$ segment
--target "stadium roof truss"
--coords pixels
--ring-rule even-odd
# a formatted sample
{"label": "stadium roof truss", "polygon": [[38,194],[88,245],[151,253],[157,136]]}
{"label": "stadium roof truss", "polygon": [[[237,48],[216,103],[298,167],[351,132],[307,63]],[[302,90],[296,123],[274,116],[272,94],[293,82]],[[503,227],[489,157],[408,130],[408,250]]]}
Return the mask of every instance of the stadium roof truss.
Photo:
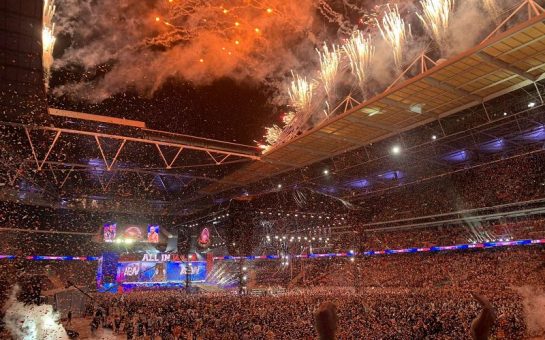
{"label": "stadium roof truss", "polygon": [[[376,142],[471,107],[482,105],[487,101],[544,79],[545,69],[545,14],[540,6],[530,0],[525,2],[515,11],[521,11],[527,7],[529,20],[501,33],[497,33],[509,18],[501,24],[494,34],[472,49],[428,68],[433,61],[423,55],[419,56],[421,73],[410,79],[395,82],[390,88],[368,100],[358,104],[352,99],[346,99],[340,104],[346,111],[325,121],[314,128],[287,142],[276,146],[264,153],[260,162],[253,162],[226,176],[223,181],[210,184],[203,191],[210,194],[218,193],[236,187],[233,183],[248,184],[317,162]],[[418,65],[416,59],[412,66]]]}
{"label": "stadium roof truss", "polygon": [[[165,193],[178,198],[186,198],[198,194],[198,190],[212,182],[221,180],[222,176],[245,162],[260,159],[256,148],[237,144],[147,129],[143,126],[136,126],[130,122],[124,122],[122,128],[129,129],[129,133],[116,133],[120,130],[114,126],[115,133],[109,133],[53,126],[41,126],[10,122],[0,122],[0,129],[2,133],[0,165],[8,183],[13,187],[20,178],[52,197],[62,190],[70,192],[71,187],[77,188],[82,186],[77,173],[84,173],[93,179],[85,182],[88,189],[87,195],[111,194],[112,183],[122,179],[130,182],[133,189],[147,192],[154,185]],[[51,109],[57,116],[62,110]],[[112,127],[102,125],[105,129]],[[96,184],[94,188],[88,185]]]}
{"label": "stadium roof truss", "polygon": [[[37,170],[42,170],[47,161],[61,134],[67,135],[67,134],[79,136],[90,136],[94,140],[106,167],[107,171],[111,171],[119,156],[127,142],[140,143],[154,145],[157,151],[165,165],[164,169],[171,169],[184,149],[200,151],[208,155],[215,165],[222,165],[229,157],[238,157],[253,160],[260,159],[256,155],[223,149],[199,146],[191,143],[177,142],[168,142],[160,141],[144,138],[124,136],[95,132],[52,127],[22,125],[11,123],[7,123],[13,126],[15,125],[23,129],[26,135],[36,164]],[[47,131],[54,133],[54,137],[49,146],[45,155],[41,159],[37,153],[30,133],[35,130]],[[109,161],[103,148],[103,141],[108,139],[119,141],[119,145],[116,149],[115,154]],[[165,147],[175,148],[176,152],[174,156],[167,160],[163,151]]]}

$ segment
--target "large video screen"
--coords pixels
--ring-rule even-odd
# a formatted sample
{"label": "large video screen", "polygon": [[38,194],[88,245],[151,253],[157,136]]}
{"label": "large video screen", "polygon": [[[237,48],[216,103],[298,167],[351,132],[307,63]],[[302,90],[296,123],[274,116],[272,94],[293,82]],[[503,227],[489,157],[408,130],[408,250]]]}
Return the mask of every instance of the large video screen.
{"label": "large video screen", "polygon": [[151,224],[145,225],[113,223],[106,223],[103,228],[104,242],[114,242],[119,243],[138,242],[159,243],[161,242],[160,231],[160,226]]}
{"label": "large video screen", "polygon": [[180,262],[119,262],[118,265],[116,282],[120,283],[129,282],[184,282],[186,279],[186,273],[190,273],[190,280],[193,282],[203,282],[206,278],[206,261],[195,261],[188,264]]}
{"label": "large video screen", "polygon": [[159,237],[160,227],[157,225],[148,225],[147,232],[147,242],[152,243],[159,243]]}
{"label": "large video screen", "polygon": [[117,225],[113,223],[105,223],[103,229],[104,237],[104,241],[107,242],[114,242],[114,241],[116,238]]}

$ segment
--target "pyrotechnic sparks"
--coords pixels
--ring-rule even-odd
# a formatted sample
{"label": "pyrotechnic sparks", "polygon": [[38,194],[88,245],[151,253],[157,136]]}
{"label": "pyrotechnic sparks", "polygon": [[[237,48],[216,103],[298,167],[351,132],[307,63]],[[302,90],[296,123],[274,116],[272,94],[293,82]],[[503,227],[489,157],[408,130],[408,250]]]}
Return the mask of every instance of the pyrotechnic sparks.
{"label": "pyrotechnic sparks", "polygon": [[[55,64],[59,67],[78,64],[89,71],[109,64],[108,71],[104,76],[57,86],[54,92],[59,95],[68,94],[99,102],[112,95],[129,89],[148,94],[154,93],[168,79],[179,78],[199,86],[219,78],[228,77],[237,80],[249,79],[261,81],[282,76],[293,67],[307,67],[311,60],[301,63],[300,57],[308,52],[308,38],[316,39],[312,31],[318,15],[314,0],[287,1],[283,0],[253,1],[240,0],[210,1],[195,0],[179,1],[132,2],[130,7],[123,3],[103,0],[94,1],[92,6],[81,6],[79,0],[63,0],[63,6],[57,9],[59,33],[70,35],[76,43],[65,49]],[[127,20],[110,20],[116,17],[121,17]]]}
{"label": "pyrotechnic sparks", "polygon": [[324,87],[324,89],[328,98],[332,97],[334,91],[334,87],[337,80],[337,76],[340,69],[341,63],[341,57],[339,49],[336,45],[332,45],[331,51],[325,42],[322,51],[317,49],[320,61],[320,78]]}
{"label": "pyrotechnic sparks", "polygon": [[392,8],[387,4],[387,9],[382,19],[382,24],[381,26],[377,19],[377,24],[383,38],[388,42],[392,49],[395,64],[399,69],[402,65],[403,59],[403,50],[406,42],[411,36],[410,24],[406,26],[404,21],[401,17],[397,5]]}
{"label": "pyrotechnic sparks", "polygon": [[50,70],[53,63],[53,52],[54,46],[56,39],[54,35],[55,24],[53,22],[53,18],[55,10],[54,0],[45,0],[44,2],[42,24],[42,61],[44,72],[44,77],[46,88],[48,88],[48,86],[50,75]]}
{"label": "pyrotechnic sparks", "polygon": [[292,71],[293,79],[289,88],[288,94],[293,104],[298,111],[307,112],[311,110],[312,99],[313,97],[314,85],[305,78],[300,76]]}
{"label": "pyrotechnic sparks", "polygon": [[453,7],[454,0],[421,0],[420,2],[423,8],[423,16],[417,13],[417,15],[428,32],[443,51],[446,48],[448,36],[448,30],[450,18]]}
{"label": "pyrotechnic sparks", "polygon": [[270,145],[274,145],[279,139],[282,133],[282,129],[280,127],[275,124],[276,125],[274,125],[270,127],[266,127],[266,133],[264,136],[266,143]]}
{"label": "pyrotechnic sparks", "polygon": [[285,125],[289,125],[293,120],[295,117],[295,112],[291,111],[287,112],[283,115],[282,120]]}
{"label": "pyrotechnic sparks", "polygon": [[498,21],[501,11],[497,0],[482,0],[484,9],[492,16],[495,21]]}
{"label": "pyrotechnic sparks", "polygon": [[366,87],[365,84],[368,78],[368,73],[371,61],[375,53],[375,49],[371,42],[370,37],[366,38],[363,35],[361,31],[356,31],[351,37],[345,45],[342,46],[349,59],[352,72],[355,76],[357,78],[358,84],[363,93]]}

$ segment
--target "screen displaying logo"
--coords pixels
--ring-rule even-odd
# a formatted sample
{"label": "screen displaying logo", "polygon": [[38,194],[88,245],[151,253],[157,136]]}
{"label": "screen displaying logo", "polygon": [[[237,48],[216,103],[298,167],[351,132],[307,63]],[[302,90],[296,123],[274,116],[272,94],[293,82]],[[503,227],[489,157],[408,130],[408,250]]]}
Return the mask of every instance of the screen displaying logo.
{"label": "screen displaying logo", "polygon": [[202,261],[194,261],[189,264],[182,262],[119,262],[117,266],[117,274],[116,283],[131,282],[182,282],[186,280],[186,275],[190,276],[191,281],[196,282],[203,282],[206,278],[206,262]]}

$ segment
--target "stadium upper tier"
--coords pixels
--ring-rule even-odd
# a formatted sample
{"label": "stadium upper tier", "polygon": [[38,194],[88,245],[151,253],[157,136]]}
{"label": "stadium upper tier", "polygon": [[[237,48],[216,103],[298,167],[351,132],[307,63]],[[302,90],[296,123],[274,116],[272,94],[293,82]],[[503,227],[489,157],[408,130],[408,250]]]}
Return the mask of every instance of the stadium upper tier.
{"label": "stadium upper tier", "polygon": [[412,78],[407,79],[337,116],[327,120],[286,143],[277,145],[266,152],[259,161],[253,162],[228,175],[220,182],[211,184],[202,191],[211,194],[220,192],[242,185],[246,185],[284,172],[302,167],[368,145],[468,108],[473,107],[536,82],[545,78],[545,12],[506,31],[495,35],[469,50],[442,62]]}

